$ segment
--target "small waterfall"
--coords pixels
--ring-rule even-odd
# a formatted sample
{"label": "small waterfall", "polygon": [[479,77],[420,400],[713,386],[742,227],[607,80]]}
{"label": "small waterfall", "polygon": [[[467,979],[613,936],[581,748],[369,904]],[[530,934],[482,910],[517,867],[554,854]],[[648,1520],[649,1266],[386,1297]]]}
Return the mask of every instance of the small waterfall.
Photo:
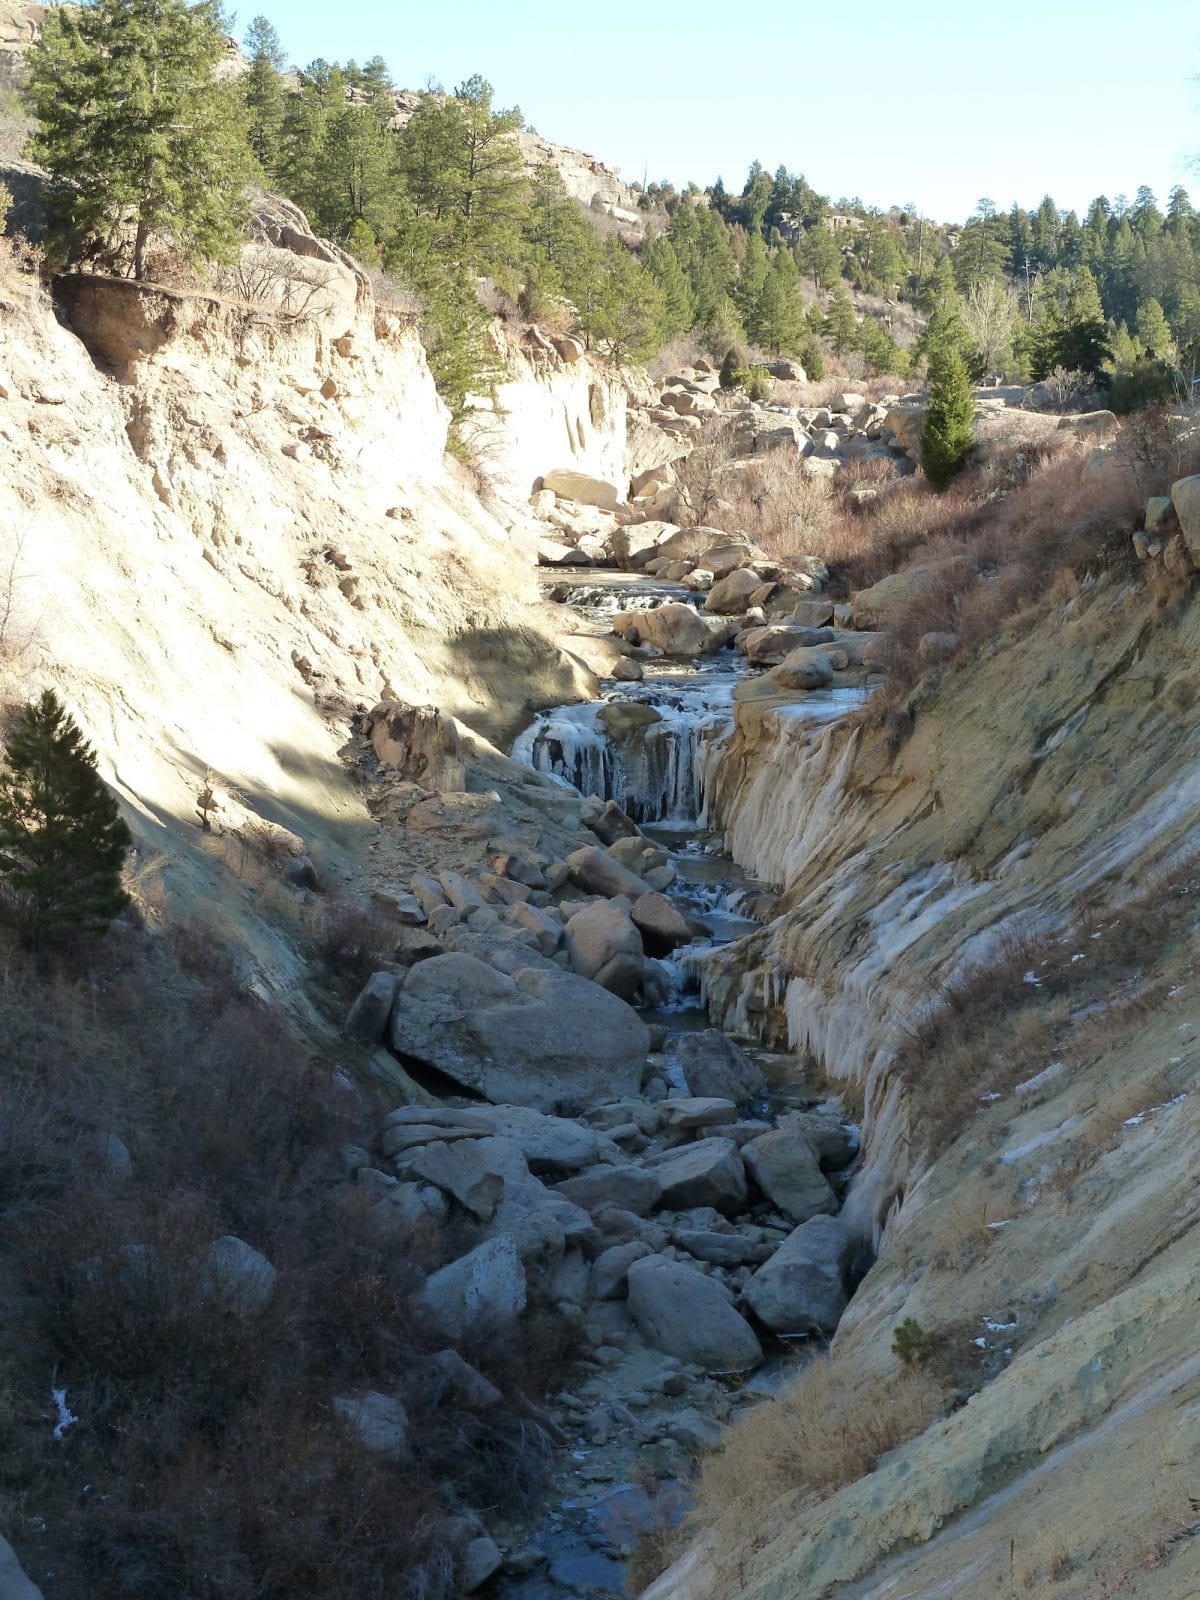
{"label": "small waterfall", "polygon": [[695,824],[704,814],[707,769],[714,744],[729,727],[732,683],[715,681],[702,688],[669,691],[651,686],[639,686],[641,692],[613,698],[653,705],[660,720],[624,734],[609,734],[599,716],[609,701],[562,707],[542,714],[514,742],[512,757],[583,792],[614,800],[637,823]]}

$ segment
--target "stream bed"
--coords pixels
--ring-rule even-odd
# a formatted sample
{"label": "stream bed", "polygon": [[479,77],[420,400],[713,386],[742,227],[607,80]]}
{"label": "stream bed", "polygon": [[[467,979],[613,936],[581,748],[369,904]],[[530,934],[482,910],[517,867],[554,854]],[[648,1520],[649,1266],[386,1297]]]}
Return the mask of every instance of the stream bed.
{"label": "stream bed", "polygon": [[[724,853],[723,835],[707,811],[707,776],[732,725],[735,686],[750,670],[741,654],[728,648],[692,663],[648,658],[640,682],[605,681],[601,700],[546,710],[516,739],[512,757],[587,795],[615,801],[651,840],[667,852],[676,877],[666,892],[707,931],[662,960],[670,979],[670,998],[640,1015],[666,1039],[664,1053],[669,1061],[673,1038],[712,1026],[703,1002],[702,973],[706,953],[751,932],[760,925],[750,911],[774,904],[770,886],[752,879]],[[664,1366],[660,1351],[634,1349],[614,1368],[571,1378],[580,1392],[562,1391],[553,1416],[567,1438],[543,1516],[527,1548],[529,1571],[500,1578],[496,1592],[506,1600],[564,1600],[568,1596],[619,1597],[625,1594],[625,1562],[644,1530],[680,1519],[687,1509],[686,1471],[677,1475],[678,1453],[647,1440]],[[699,598],[681,586],[630,574],[602,573],[548,584],[549,598],[571,608],[575,630],[608,633],[615,611]],[[687,1380],[713,1429],[784,1383],[797,1364],[796,1348],[778,1344],[751,1378]],[[748,1114],[773,1122],[779,1113],[819,1099],[818,1086],[802,1083],[795,1059],[751,1049],[771,1087]],[[861,697],[855,691],[813,692],[799,713],[817,722],[839,716]],[[686,1092],[686,1085],[667,1072],[668,1091]],[[616,1419],[611,1429],[596,1420],[604,1407]]]}

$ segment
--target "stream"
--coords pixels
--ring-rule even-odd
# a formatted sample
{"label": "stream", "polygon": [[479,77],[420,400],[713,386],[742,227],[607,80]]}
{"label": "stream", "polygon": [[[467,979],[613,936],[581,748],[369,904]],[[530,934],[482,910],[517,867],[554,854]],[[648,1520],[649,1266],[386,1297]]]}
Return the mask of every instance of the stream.
{"label": "stream", "polygon": [[[514,742],[512,757],[587,795],[615,801],[651,840],[667,852],[676,877],[667,892],[708,931],[661,961],[670,978],[670,996],[663,1005],[642,1010],[643,1020],[666,1031],[668,1060],[671,1036],[711,1026],[702,994],[705,954],[758,928],[754,913],[774,904],[771,886],[752,879],[726,854],[718,819],[708,817],[706,779],[733,724],[733,689],[752,670],[738,651],[728,648],[693,662],[643,659],[644,678],[637,682],[605,681],[601,700],[544,711]],[[636,1443],[637,1418],[625,1408],[629,1426],[615,1444],[588,1434],[582,1412],[567,1404],[568,1459],[556,1474],[545,1513],[531,1540],[532,1571],[502,1578],[496,1592],[506,1600],[565,1600],[566,1596],[619,1597],[626,1594],[624,1562],[644,1527],[683,1516],[687,1493],[673,1477],[656,1477]],[[546,579],[547,597],[571,609],[575,630],[606,634],[617,610],[646,608],[672,601],[700,604],[704,600],[679,584],[618,572],[590,572],[586,577]],[[773,1120],[781,1111],[812,1102],[813,1094],[797,1094],[795,1059],[753,1050],[771,1088],[750,1114]],[[763,1397],[784,1382],[796,1359],[780,1346],[747,1383],[727,1384],[726,1417],[739,1405]],[[838,717],[862,697],[858,690],[812,692],[800,714],[816,722]],[[646,1350],[627,1359],[622,1375],[634,1407],[642,1369],[662,1364],[658,1353]],[[649,708],[656,720],[622,712],[606,727],[607,709],[626,705]],[[681,1076],[675,1083],[668,1068],[669,1088],[687,1091]]]}

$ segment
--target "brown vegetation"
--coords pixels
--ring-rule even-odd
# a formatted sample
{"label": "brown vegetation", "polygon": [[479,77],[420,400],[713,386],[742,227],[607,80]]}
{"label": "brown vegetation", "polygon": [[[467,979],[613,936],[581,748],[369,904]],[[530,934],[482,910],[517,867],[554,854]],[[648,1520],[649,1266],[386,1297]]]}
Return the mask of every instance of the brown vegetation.
{"label": "brown vegetation", "polygon": [[947,1410],[947,1398],[940,1380],[920,1365],[902,1366],[887,1378],[863,1378],[836,1355],[812,1357],[793,1384],[776,1397],[755,1406],[728,1430],[723,1447],[703,1463],[690,1525],[713,1537],[714,1558],[720,1565],[730,1549],[754,1550],[757,1532],[767,1524],[780,1525],[805,1500],[822,1499],[873,1470],[884,1454],[918,1435]]}
{"label": "brown vegetation", "polygon": [[[284,1015],[242,994],[234,963],[207,934],[184,931],[166,941],[120,926],[81,969],[36,973],[13,948],[0,950],[0,1278],[7,1307],[0,1352],[0,1523],[37,1581],[51,1570],[61,1600],[188,1595],[190,1600],[339,1600],[375,1591],[426,1600],[453,1594],[465,1507],[519,1507],[536,1489],[549,1444],[531,1401],[570,1358],[569,1338],[555,1313],[533,1313],[517,1342],[494,1340],[467,1353],[502,1391],[506,1403],[478,1412],[447,1397],[429,1360],[433,1345],[411,1309],[424,1273],[475,1242],[467,1225],[401,1237],[380,1227],[367,1192],[346,1180],[345,1145],[368,1145],[382,1108],[310,1052]],[[330,1410],[333,1397],[370,1391],[397,1396],[408,1410],[413,1456],[404,1462],[370,1455]],[[207,1251],[225,1234],[244,1240],[270,1260],[277,1273],[269,1302],[254,1308],[213,1282]],[[77,1421],[57,1440],[51,1388],[62,1389]],[[104,1154],[107,1134],[128,1146],[132,1171],[124,1176]]]}

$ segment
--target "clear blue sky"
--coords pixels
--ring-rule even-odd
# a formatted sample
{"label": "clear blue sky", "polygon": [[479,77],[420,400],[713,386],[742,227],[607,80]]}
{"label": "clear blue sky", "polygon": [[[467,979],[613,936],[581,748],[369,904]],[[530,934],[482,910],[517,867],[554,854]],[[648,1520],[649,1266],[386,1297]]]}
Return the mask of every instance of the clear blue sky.
{"label": "clear blue sky", "polygon": [[237,34],[261,6],[275,25],[292,62],[384,55],[398,85],[420,89],[432,78],[450,87],[478,70],[495,85],[498,105],[516,105],[544,137],[584,148],[634,180],[714,181],[739,190],[752,159],[802,172],[818,191],[883,206],[913,202],[940,221],[964,217],[984,195],[1004,209],[1015,200],[1034,207],[1046,191],[1062,206],[1082,209],[1097,193],[1129,195],[1146,182],[1162,200],[1178,181],[1200,196],[1200,82],[1200,4],[1192,0],[911,0],[899,5],[869,0],[602,0],[597,4],[504,0],[430,0],[384,5],[363,0],[243,0]]}

